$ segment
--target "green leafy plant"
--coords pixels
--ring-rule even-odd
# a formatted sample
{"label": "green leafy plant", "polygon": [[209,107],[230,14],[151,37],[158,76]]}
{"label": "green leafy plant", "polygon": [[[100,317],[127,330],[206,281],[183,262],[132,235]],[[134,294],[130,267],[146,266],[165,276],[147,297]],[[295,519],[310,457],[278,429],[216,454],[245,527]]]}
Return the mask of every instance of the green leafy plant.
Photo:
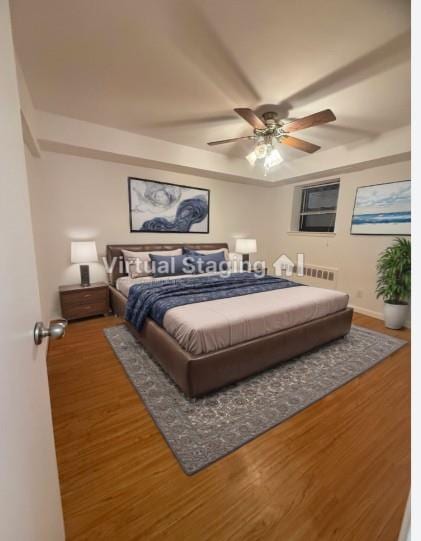
{"label": "green leafy plant", "polygon": [[376,290],[377,298],[381,296],[386,303],[395,304],[407,304],[410,297],[411,287],[411,244],[410,240],[403,238],[396,238],[393,244],[386,249],[380,256],[378,260],[377,267],[378,277]]}

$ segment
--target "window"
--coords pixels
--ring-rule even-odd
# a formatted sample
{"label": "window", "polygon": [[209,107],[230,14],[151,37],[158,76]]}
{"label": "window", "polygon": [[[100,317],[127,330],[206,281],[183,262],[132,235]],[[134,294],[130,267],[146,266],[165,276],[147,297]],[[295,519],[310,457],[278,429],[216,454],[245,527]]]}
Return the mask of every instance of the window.
{"label": "window", "polygon": [[306,187],[301,190],[301,201],[299,217],[299,231],[308,232],[333,232],[335,225],[337,201],[339,189],[339,182]]}

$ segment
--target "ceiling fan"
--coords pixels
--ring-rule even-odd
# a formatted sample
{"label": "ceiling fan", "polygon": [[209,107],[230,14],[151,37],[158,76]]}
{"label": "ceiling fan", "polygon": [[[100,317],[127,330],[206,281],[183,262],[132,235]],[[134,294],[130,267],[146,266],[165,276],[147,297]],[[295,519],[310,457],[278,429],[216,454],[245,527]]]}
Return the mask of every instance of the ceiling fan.
{"label": "ceiling fan", "polygon": [[278,119],[277,113],[271,111],[263,113],[262,118],[258,117],[250,108],[237,108],[233,110],[251,125],[255,129],[253,135],[210,142],[207,144],[211,146],[234,142],[240,140],[248,139],[257,141],[255,149],[246,157],[253,166],[257,159],[265,158],[265,172],[275,165],[281,163],[282,157],[274,146],[274,140],[278,142],[308,153],[314,153],[322,147],[289,135],[289,133],[326,123],[336,120],[334,113],[329,109],[289,122],[284,122]]}

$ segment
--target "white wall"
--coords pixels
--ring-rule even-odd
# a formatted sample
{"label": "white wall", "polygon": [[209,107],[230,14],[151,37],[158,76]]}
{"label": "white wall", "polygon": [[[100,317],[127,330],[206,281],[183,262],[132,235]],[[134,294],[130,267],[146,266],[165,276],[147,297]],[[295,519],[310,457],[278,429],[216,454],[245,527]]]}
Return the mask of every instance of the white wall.
{"label": "white wall", "polygon": [[[116,163],[43,151],[41,159],[34,157],[27,151],[27,160],[30,182],[31,201],[41,293],[45,319],[60,316],[57,288],[61,284],[79,283],[79,265],[70,265],[70,240],[96,239],[99,255],[105,255],[105,244],[118,243],[181,242],[228,242],[233,250],[235,237],[249,236],[257,238],[259,251],[256,257],[266,257],[266,241],[270,232],[270,220],[266,214],[272,189],[234,183],[177,173],[172,173]],[[210,190],[210,234],[150,234],[129,232],[128,192],[127,176],[131,176],[209,188]],[[91,266],[91,281],[105,279],[104,268],[97,264]]]}
{"label": "white wall", "polygon": [[[289,234],[293,209],[293,197],[295,184],[274,188],[270,214],[274,217],[272,225],[272,233],[267,240],[267,249],[271,259],[275,260],[281,253],[285,253],[294,261],[297,253],[304,253],[305,262],[309,265],[316,265],[339,268],[337,288],[350,293],[350,303],[370,315],[381,317],[383,303],[375,298],[376,264],[379,253],[393,241],[393,236],[361,236],[349,234],[356,190],[360,186],[410,179],[410,162],[406,161],[347,174],[337,175],[331,178],[340,178],[340,185],[335,232],[334,237],[303,234]],[[312,182],[305,181],[302,186]]]}
{"label": "white wall", "polygon": [[[183,242],[229,242],[233,250],[235,237],[248,236],[257,238],[259,251],[255,258],[267,260],[271,264],[282,252],[294,259],[297,253],[304,253],[306,264],[338,268],[337,288],[350,293],[350,303],[369,315],[381,317],[382,301],[375,298],[376,264],[379,253],[393,241],[392,236],[350,236],[350,225],[357,186],[410,179],[410,162],[397,163],[341,175],[335,236],[288,235],[291,226],[292,204],[295,184],[276,187],[257,187],[193,176],[44,151],[40,160],[27,153],[35,241],[45,319],[60,316],[57,285],[79,283],[79,269],[77,265],[70,265],[70,240],[96,239],[99,254],[104,256],[106,243]],[[127,176],[133,176],[209,188],[211,192],[210,234],[146,234],[129,232]],[[91,268],[91,280],[103,280],[105,276],[102,266],[93,264]]]}

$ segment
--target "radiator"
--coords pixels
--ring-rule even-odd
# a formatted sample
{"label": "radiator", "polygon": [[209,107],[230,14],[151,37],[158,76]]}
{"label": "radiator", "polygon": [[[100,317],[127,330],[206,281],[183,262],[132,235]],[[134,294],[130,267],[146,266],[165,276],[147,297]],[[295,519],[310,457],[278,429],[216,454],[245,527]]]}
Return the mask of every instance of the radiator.
{"label": "radiator", "polygon": [[298,275],[296,266],[294,267],[292,279],[313,286],[333,289],[337,289],[338,269],[336,268],[305,264],[304,267],[304,276]]}

